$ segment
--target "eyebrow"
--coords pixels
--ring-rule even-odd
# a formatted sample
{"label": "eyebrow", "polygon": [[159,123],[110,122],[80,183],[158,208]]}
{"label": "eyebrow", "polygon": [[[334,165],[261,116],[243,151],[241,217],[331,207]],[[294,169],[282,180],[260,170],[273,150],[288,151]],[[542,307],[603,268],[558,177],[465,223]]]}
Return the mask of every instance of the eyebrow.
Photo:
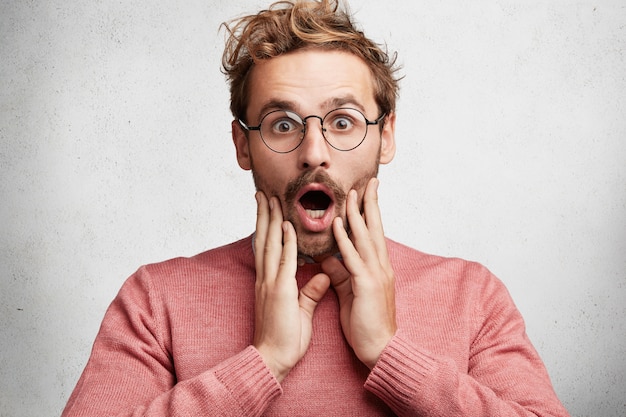
{"label": "eyebrow", "polygon": [[[330,98],[324,101],[321,107],[326,111],[328,111],[348,105],[352,106],[364,113],[365,113],[365,107],[351,94],[346,94],[346,95]],[[299,113],[300,106],[295,102],[288,100],[270,99],[262,106],[257,116],[259,121],[260,120],[271,111],[278,110],[287,110]]]}
{"label": "eyebrow", "polygon": [[257,116],[259,121],[266,115],[270,112],[276,110],[287,110],[297,112],[298,105],[294,102],[288,100],[270,99],[262,106]]}
{"label": "eyebrow", "polygon": [[332,98],[327,100],[323,103],[323,107],[328,111],[336,108],[343,107],[347,105],[353,106],[365,114],[365,109],[363,105],[356,98],[356,97],[351,94],[345,94],[347,95]]}

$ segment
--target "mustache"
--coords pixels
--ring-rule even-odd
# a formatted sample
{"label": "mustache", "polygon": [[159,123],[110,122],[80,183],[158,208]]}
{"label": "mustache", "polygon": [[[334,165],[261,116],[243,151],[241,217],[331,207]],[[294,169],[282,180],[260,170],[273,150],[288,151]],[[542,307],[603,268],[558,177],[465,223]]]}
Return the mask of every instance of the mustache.
{"label": "mustache", "polygon": [[301,188],[312,183],[317,183],[325,185],[332,193],[335,203],[339,205],[342,205],[346,198],[347,194],[338,183],[333,180],[325,171],[306,171],[298,177],[287,184],[285,192],[285,199],[288,205],[295,203],[296,196]]}

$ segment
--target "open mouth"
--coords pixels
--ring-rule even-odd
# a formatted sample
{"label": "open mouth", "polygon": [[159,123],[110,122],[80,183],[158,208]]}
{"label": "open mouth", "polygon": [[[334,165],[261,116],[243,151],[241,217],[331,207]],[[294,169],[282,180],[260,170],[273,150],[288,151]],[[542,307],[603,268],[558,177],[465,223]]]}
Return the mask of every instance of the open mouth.
{"label": "open mouth", "polygon": [[304,208],[307,215],[308,216],[313,219],[319,219],[323,217],[326,211],[332,203],[332,199],[323,191],[319,190],[313,190],[305,193],[302,196],[299,200],[300,205]]}

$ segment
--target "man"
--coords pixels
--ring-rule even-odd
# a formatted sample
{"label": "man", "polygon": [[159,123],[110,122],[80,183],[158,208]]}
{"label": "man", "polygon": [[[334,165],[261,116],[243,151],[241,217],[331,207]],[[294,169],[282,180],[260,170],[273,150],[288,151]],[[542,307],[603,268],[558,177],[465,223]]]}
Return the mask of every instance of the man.
{"label": "man", "polygon": [[398,89],[392,59],[354,27],[348,15],[332,1],[275,4],[267,11],[240,19],[228,28],[230,35],[222,63],[230,82],[233,138],[239,166],[252,172],[257,190],[257,230],[251,237],[196,256],[144,267],[128,279],[106,314],[91,357],[64,411],[64,416],[186,416],[215,415],[238,416],[344,415],[487,416],[564,416],[568,415],[556,397],[545,369],[525,333],[523,322],[501,282],[478,264],[422,254],[385,238],[377,202],[377,166],[391,162],[395,153],[395,101]]}

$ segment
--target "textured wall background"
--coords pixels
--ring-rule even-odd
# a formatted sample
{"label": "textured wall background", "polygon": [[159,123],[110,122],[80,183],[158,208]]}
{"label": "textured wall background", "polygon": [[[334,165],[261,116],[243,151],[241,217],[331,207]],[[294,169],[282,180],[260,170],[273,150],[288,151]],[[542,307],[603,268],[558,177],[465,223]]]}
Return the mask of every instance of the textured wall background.
{"label": "textured wall background", "polygon": [[[381,198],[388,236],[428,252],[482,261],[505,281],[527,321],[528,332],[545,361],[561,399],[575,416],[626,416],[626,122],[626,6],[622,0],[439,2],[354,0],[351,7],[369,35],[398,51],[405,75],[399,107],[397,160],[382,170]],[[86,361],[103,313],[125,278],[141,264],[198,252],[248,235],[254,228],[253,187],[248,174],[238,169],[231,143],[226,86],[219,67],[223,36],[217,32],[219,22],[267,4],[258,0],[127,2],[42,0],[31,2],[0,1],[0,416],[58,416]]]}

